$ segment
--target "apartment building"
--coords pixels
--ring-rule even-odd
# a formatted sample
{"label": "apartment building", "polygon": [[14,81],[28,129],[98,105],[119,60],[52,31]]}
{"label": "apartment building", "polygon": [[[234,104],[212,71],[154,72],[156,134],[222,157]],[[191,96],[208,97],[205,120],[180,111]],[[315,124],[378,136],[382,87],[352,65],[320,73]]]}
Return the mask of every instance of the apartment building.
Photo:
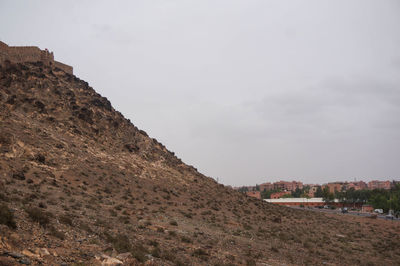
{"label": "apartment building", "polygon": [[274,189],[278,189],[288,191],[294,191],[298,188],[301,189],[303,188],[303,184],[304,183],[295,181],[289,182],[284,181],[281,181],[273,183],[274,187]]}
{"label": "apartment building", "polygon": [[389,181],[382,181],[375,180],[368,182],[368,189],[372,190],[375,189],[390,189],[391,187],[391,182]]}
{"label": "apartment building", "polygon": [[264,183],[259,185],[260,189],[260,191],[267,191],[272,190],[274,189],[274,185],[272,183],[268,182],[266,183]]}

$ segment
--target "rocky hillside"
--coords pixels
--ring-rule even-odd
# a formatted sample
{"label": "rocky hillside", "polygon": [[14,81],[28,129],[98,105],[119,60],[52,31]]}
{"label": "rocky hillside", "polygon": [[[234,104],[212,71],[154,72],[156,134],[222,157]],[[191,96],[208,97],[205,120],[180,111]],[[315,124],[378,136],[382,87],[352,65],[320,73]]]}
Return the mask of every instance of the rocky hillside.
{"label": "rocky hillside", "polygon": [[341,265],[398,265],[400,258],[400,223],[339,215],[334,216],[272,205],[248,197],[219,184],[184,163],[159,142],[137,128],[114,109],[108,100],[97,93],[85,82],[60,70],[52,70],[38,63],[11,65],[0,69],[0,265],[28,264],[33,265],[163,265]]}

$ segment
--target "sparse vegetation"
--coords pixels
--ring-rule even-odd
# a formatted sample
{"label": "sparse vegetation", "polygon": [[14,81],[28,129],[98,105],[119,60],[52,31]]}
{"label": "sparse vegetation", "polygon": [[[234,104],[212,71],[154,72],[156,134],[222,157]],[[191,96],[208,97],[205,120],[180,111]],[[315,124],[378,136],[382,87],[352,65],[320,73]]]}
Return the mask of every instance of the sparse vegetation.
{"label": "sparse vegetation", "polygon": [[73,222],[70,216],[66,214],[65,214],[59,217],[59,219],[60,223],[71,226],[73,225]]}
{"label": "sparse vegetation", "polygon": [[35,207],[27,207],[25,210],[28,215],[34,222],[38,222],[41,226],[46,227],[50,222],[50,220],[51,214],[40,209]]}
{"label": "sparse vegetation", "polygon": [[182,235],[181,240],[182,242],[187,243],[192,243],[192,241],[189,237],[183,236]]}
{"label": "sparse vegetation", "polygon": [[16,228],[16,224],[14,218],[14,216],[12,212],[8,207],[8,206],[4,204],[0,204],[0,224],[2,224],[6,225],[11,228],[14,229]]}
{"label": "sparse vegetation", "polygon": [[58,238],[62,240],[66,239],[65,238],[65,234],[62,232],[58,230],[53,226],[49,226],[49,234]]}
{"label": "sparse vegetation", "polygon": [[195,249],[192,254],[194,256],[202,259],[203,260],[207,261],[208,259],[209,254],[204,250],[200,248],[196,249]]}

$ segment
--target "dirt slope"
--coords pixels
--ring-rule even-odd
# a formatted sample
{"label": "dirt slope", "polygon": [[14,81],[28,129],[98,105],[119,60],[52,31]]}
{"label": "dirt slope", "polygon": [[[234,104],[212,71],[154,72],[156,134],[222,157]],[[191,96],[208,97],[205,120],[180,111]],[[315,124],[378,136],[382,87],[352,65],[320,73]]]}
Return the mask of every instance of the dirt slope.
{"label": "dirt slope", "polygon": [[345,216],[333,216],[276,206],[250,198],[216,183],[213,179],[203,176],[194,168],[185,164],[162,145],[137,128],[112,107],[109,101],[98,94],[85,82],[61,71],[52,71],[38,63],[13,65],[0,68],[0,265],[30,264],[59,265],[117,265],[120,261],[126,265],[252,265],[288,265],[292,264],[317,265],[400,265],[400,223]]}

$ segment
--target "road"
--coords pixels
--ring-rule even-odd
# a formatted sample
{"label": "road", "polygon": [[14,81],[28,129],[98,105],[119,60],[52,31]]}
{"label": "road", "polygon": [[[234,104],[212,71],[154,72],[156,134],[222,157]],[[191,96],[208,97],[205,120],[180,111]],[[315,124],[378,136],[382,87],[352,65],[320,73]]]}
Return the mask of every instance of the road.
{"label": "road", "polygon": [[[293,206],[292,208],[304,210],[315,211],[317,212],[330,213],[341,215],[349,215],[365,217],[370,217],[371,215],[371,213],[363,213],[355,211],[350,211],[347,213],[343,213],[338,209],[333,209],[335,210],[329,209],[310,208],[305,208],[297,207]],[[385,215],[381,215],[377,214],[377,218],[386,220],[390,220],[392,219],[387,219]],[[400,221],[400,218],[396,218],[394,217],[393,221]]]}

